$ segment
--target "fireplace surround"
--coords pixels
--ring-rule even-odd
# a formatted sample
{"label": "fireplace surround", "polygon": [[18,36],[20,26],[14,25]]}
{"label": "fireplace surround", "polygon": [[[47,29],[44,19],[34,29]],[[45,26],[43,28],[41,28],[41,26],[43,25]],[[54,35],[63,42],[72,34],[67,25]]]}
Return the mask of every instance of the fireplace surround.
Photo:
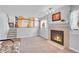
{"label": "fireplace surround", "polygon": [[64,31],[53,30],[49,31],[51,32],[51,41],[53,41],[61,45],[64,45]]}
{"label": "fireplace surround", "polygon": [[[48,27],[49,31],[48,38],[49,38],[48,42],[54,46],[58,47],[60,49],[68,49],[69,47],[69,25],[63,24],[55,24],[51,25],[51,23]],[[56,42],[53,40],[51,40],[51,30],[54,30],[58,32],[58,31],[62,32],[61,31],[63,32],[63,37],[62,37],[64,42],[60,44],[61,43]],[[59,38],[58,36],[57,39]]]}

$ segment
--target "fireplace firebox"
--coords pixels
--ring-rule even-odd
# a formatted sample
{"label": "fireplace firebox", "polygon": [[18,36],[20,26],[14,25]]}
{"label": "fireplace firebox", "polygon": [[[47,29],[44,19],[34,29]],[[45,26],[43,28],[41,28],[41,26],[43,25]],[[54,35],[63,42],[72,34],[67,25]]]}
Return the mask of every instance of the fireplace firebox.
{"label": "fireplace firebox", "polygon": [[55,30],[51,30],[51,41],[53,41],[61,45],[64,45],[64,31]]}

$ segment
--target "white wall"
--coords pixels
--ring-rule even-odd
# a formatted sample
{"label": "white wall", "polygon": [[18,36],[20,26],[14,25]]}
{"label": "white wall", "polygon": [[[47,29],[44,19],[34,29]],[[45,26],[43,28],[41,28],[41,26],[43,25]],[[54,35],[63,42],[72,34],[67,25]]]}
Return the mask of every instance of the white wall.
{"label": "white wall", "polygon": [[[48,39],[48,27],[47,16],[44,16],[44,17],[40,19],[40,24],[39,35],[46,39]],[[45,21],[46,24],[45,28],[41,28],[41,21]]]}
{"label": "white wall", "polygon": [[75,50],[73,51],[79,52],[79,31],[70,31],[70,49]]}
{"label": "white wall", "polygon": [[[65,22],[63,23],[68,24],[69,20],[70,11],[71,7],[70,9],[71,6],[67,5],[69,6],[64,6],[60,8],[57,7],[54,12],[51,13],[53,14],[57,12],[61,12],[61,20],[65,20]],[[47,15],[43,17],[42,17],[41,21],[42,19],[47,20],[47,26],[51,25],[50,24],[54,25],[52,24],[58,24],[58,22],[53,22],[52,20],[52,16],[53,15],[49,14]],[[41,30],[40,28],[40,35],[45,38],[48,39],[48,27],[46,28]],[[52,8],[53,8],[53,7],[52,6]]]}
{"label": "white wall", "polygon": [[[70,47],[71,49],[76,51],[79,52],[79,30],[70,30]],[[76,6],[72,6],[71,11],[71,12],[79,10],[79,5],[74,5]],[[75,20],[74,18],[73,20]]]}
{"label": "white wall", "polygon": [[3,39],[7,37],[7,35],[9,28],[8,24],[8,20],[7,16],[4,12],[0,11],[0,39]]}
{"label": "white wall", "polygon": [[39,34],[37,33],[38,29],[36,28],[17,28],[17,37],[20,38],[28,37],[37,36]]}
{"label": "white wall", "polygon": [[[59,12],[61,12],[61,20],[65,20],[65,24],[66,22],[68,25],[69,19],[69,18],[71,6],[67,5],[64,6],[53,11],[52,14]],[[52,15],[48,15],[48,24],[59,23],[55,21],[56,22],[52,21]]]}

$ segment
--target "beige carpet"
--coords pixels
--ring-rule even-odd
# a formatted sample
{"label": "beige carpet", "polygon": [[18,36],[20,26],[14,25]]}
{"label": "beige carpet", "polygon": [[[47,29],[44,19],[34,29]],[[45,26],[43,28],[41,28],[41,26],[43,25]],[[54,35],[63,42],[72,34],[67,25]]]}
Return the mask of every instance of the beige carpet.
{"label": "beige carpet", "polygon": [[32,37],[30,38],[23,38],[21,39],[21,43],[20,52],[23,53],[64,53],[62,52],[67,53],[69,53],[73,51],[67,50],[61,50],[59,49],[54,46],[53,46],[47,42],[47,40],[43,38],[39,37]]}

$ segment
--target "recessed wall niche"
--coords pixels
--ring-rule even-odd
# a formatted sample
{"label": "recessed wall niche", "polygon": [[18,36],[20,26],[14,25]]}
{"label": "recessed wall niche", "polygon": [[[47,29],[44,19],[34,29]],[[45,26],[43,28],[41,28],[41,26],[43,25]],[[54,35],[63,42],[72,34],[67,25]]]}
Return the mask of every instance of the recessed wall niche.
{"label": "recessed wall niche", "polygon": [[40,28],[43,29],[47,27],[47,20],[41,20],[40,23]]}

